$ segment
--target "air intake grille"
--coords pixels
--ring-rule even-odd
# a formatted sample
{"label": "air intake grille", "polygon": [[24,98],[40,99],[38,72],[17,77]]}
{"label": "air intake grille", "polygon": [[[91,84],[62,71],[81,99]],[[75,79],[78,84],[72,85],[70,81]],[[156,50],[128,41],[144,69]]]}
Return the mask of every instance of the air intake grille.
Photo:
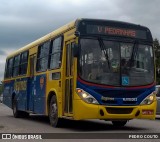
{"label": "air intake grille", "polygon": [[106,107],[106,111],[110,114],[130,114],[133,110],[133,108],[112,108],[108,107],[107,109]]}

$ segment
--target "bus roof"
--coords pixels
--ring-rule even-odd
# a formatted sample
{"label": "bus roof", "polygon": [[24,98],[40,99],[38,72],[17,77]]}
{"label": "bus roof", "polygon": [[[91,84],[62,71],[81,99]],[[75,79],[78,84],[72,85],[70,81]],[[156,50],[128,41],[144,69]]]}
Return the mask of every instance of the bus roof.
{"label": "bus roof", "polygon": [[81,25],[83,22],[87,22],[108,23],[114,26],[115,25],[121,25],[125,27],[126,25],[129,28],[134,28],[132,27],[139,29],[148,30],[150,32],[148,28],[143,26],[131,23],[118,21],[110,20],[97,19],[93,19],[81,18],[82,19],[78,19],[71,22],[61,27],[42,37],[27,45],[19,49],[8,56],[7,59],[20,53],[36,46],[46,41],[48,40],[46,39],[52,38],[61,34],[69,30],[70,29],[74,28],[76,27],[78,31],[81,27]]}
{"label": "bus roof", "polygon": [[92,19],[91,19],[81,19],[76,22],[76,30],[77,30],[79,35],[84,35],[91,36],[89,35],[97,36],[101,35],[102,36],[117,37],[130,38],[139,40],[143,40],[143,41],[152,43],[153,41],[152,36],[150,31],[147,27],[131,23],[124,22],[111,20]]}

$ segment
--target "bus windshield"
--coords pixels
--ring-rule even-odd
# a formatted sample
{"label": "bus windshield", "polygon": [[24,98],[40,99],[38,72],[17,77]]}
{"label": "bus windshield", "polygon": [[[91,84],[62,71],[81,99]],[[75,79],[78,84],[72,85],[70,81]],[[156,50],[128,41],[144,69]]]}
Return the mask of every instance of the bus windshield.
{"label": "bus windshield", "polygon": [[151,84],[154,80],[154,67],[153,50],[152,46],[144,44],[118,41],[111,41],[103,39],[98,39],[84,38],[80,40],[80,51],[79,66],[80,64],[79,73],[80,77],[84,80],[90,82],[100,84],[110,85],[117,86],[135,86]]}

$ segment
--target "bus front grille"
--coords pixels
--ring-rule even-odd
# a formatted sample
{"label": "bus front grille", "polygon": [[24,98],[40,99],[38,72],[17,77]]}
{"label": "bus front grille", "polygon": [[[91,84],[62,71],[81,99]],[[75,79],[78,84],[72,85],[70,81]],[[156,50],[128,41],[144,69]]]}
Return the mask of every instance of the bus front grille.
{"label": "bus front grille", "polygon": [[130,114],[133,110],[133,108],[116,108],[106,107],[106,111],[110,114]]}

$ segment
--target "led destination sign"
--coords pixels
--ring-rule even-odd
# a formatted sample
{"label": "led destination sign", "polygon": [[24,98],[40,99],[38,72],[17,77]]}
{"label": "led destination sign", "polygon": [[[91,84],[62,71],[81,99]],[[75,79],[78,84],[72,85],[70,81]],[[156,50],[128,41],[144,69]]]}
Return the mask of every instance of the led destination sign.
{"label": "led destination sign", "polygon": [[117,36],[121,36],[135,38],[146,39],[146,31],[139,30],[129,29],[122,28],[116,27],[105,26],[95,25],[87,25],[86,28],[87,34],[99,34],[108,35]]}
{"label": "led destination sign", "polygon": [[113,35],[127,36],[134,37],[136,36],[136,31],[134,30],[123,29],[117,28],[106,27],[98,26],[97,29],[99,33],[103,33]]}

